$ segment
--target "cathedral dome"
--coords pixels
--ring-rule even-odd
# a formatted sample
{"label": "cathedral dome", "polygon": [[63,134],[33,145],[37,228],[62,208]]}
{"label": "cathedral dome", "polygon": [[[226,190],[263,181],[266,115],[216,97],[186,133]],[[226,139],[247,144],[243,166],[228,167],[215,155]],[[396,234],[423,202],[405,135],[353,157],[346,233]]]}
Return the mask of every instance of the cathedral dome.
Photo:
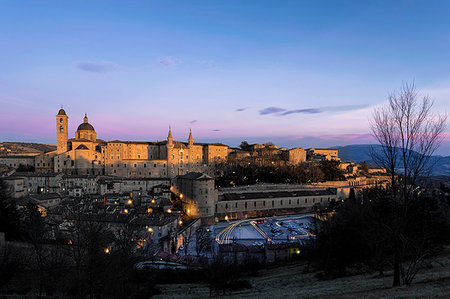
{"label": "cathedral dome", "polygon": [[88,122],[88,118],[86,113],[85,116],[83,119],[83,123],[78,126],[77,131],[87,130],[88,131],[95,131],[94,127],[90,124]]}
{"label": "cathedral dome", "polygon": [[94,127],[90,124],[86,122],[81,124],[80,124],[77,129],[77,131],[84,130],[86,130],[95,131]]}

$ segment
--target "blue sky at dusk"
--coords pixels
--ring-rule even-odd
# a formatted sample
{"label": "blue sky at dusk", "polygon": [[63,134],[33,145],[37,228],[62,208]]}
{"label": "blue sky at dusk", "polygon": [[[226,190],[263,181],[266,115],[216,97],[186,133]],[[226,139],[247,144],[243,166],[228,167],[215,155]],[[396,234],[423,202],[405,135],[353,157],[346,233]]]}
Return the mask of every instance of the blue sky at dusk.
{"label": "blue sky at dusk", "polygon": [[[450,111],[450,1],[150,1],[0,1],[0,141],[56,142],[55,116],[62,103],[69,117],[69,133],[71,138],[86,112],[100,139],[145,140],[153,141],[165,139],[170,124],[175,140],[186,140],[191,127],[195,141],[215,141],[237,146],[242,140],[261,143],[271,141],[282,146],[295,147],[330,146],[371,142],[369,123],[373,109],[385,103],[389,94],[401,88],[402,83],[414,80],[420,91],[435,99],[435,111]],[[450,131],[448,127],[445,140],[439,154],[450,155]]]}

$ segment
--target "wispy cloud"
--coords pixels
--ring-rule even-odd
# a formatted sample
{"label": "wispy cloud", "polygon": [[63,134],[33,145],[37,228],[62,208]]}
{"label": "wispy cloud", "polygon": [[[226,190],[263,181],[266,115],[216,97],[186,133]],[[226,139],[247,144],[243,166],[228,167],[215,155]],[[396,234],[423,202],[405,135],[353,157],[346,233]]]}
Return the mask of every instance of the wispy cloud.
{"label": "wispy cloud", "polygon": [[81,61],[76,64],[76,67],[84,71],[96,73],[104,73],[118,70],[123,69],[122,67],[114,63],[110,62],[97,62],[85,61]]}
{"label": "wispy cloud", "polygon": [[248,108],[246,107],[244,108],[239,108],[234,111],[238,112],[241,112],[246,110]]}
{"label": "wispy cloud", "polygon": [[289,110],[277,107],[269,107],[259,111],[259,115],[275,114],[280,116],[284,116],[292,114],[317,114],[327,112],[341,112],[362,109],[368,107],[370,105],[344,105],[342,106],[330,106],[324,107],[308,108]]}
{"label": "wispy cloud", "polygon": [[285,111],[286,109],[281,108],[277,107],[267,107],[267,108],[260,110],[259,113],[260,115],[264,115],[277,113]]}
{"label": "wispy cloud", "polygon": [[171,57],[165,56],[167,57],[162,57],[158,58],[158,63],[166,67],[169,67],[174,66],[179,64],[181,62],[177,59],[175,59]]}
{"label": "wispy cloud", "polygon": [[216,132],[223,131],[221,129],[213,129],[212,131]]}
{"label": "wispy cloud", "polygon": [[322,113],[323,111],[322,109],[318,108],[307,108],[309,109],[304,109],[290,110],[282,113],[281,115],[286,115],[298,113],[313,114]]}
{"label": "wispy cloud", "polygon": [[198,122],[197,120],[193,120],[188,122],[191,124],[194,124]]}

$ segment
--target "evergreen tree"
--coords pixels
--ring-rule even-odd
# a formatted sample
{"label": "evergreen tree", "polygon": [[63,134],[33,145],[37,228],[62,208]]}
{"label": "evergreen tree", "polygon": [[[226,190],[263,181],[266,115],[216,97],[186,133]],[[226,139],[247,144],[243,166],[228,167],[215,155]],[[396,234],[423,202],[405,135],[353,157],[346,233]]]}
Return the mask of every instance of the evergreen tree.
{"label": "evergreen tree", "polygon": [[21,236],[20,216],[19,212],[16,207],[15,201],[12,197],[12,193],[8,185],[5,181],[0,179],[0,232],[5,232],[6,239],[17,239]]}

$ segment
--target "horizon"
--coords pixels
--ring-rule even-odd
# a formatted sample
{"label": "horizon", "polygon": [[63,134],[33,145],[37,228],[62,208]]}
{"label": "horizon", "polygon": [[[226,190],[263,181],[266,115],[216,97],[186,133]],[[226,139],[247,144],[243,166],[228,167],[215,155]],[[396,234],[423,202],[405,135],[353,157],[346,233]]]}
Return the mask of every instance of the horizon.
{"label": "horizon", "polygon": [[[69,137],[74,136],[74,132],[86,111],[101,140],[161,140],[166,138],[168,127],[172,126],[175,140],[187,140],[190,127],[196,142],[221,142],[234,146],[245,140],[251,143],[271,142],[284,147],[329,147],[373,143],[369,125],[373,110],[385,104],[389,95],[400,90],[404,82],[415,82],[421,95],[429,95],[434,101],[434,111],[447,111],[450,100],[450,44],[444,42],[450,37],[446,29],[450,23],[445,12],[450,8],[450,3],[411,1],[364,3],[354,1],[311,3],[285,2],[281,5],[268,1],[192,2],[188,4],[176,1],[162,5],[156,2],[132,3],[121,1],[102,1],[91,3],[25,2],[4,1],[0,22],[0,102],[3,108],[0,114],[0,140],[49,143],[56,142],[55,115],[62,104],[69,117]],[[443,142],[436,155],[450,156],[450,132],[448,123]]]}

